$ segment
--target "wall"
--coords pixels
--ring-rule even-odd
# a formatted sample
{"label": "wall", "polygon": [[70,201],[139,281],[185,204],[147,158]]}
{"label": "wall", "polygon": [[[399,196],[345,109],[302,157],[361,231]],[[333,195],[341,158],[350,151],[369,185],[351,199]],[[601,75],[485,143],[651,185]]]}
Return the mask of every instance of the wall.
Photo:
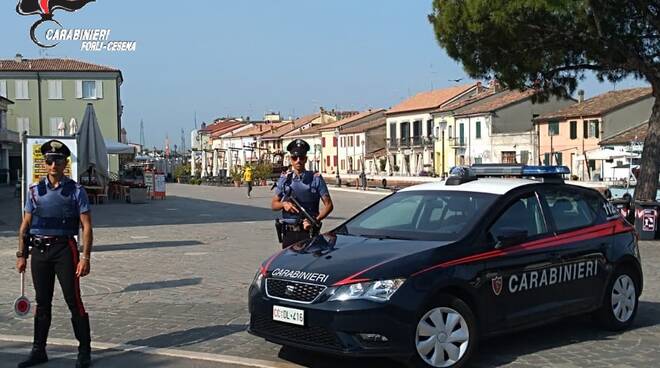
{"label": "wall", "polygon": [[519,102],[502,108],[496,111],[493,117],[493,133],[506,133],[523,132],[531,130],[533,127],[532,119],[537,116],[550,112],[556,111],[575,103],[575,101],[568,99],[563,99],[551,96],[548,101],[541,103],[532,103],[531,98]]}
{"label": "wall", "polygon": [[603,137],[609,137],[629,128],[636,126],[650,118],[654,100],[653,96],[649,96],[649,97],[606,114],[602,118],[603,122]]}

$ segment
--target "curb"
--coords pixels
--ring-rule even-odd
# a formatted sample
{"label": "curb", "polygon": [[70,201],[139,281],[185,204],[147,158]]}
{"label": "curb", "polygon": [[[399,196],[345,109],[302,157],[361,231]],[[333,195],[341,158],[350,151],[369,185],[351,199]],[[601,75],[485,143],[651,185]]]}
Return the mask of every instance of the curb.
{"label": "curb", "polygon": [[[263,368],[297,368],[302,367],[292,363],[268,361],[220,354],[187,351],[167,348],[157,348],[126,344],[122,344],[98,342],[92,342],[92,348],[99,350],[114,350],[126,352],[135,352],[139,353],[172,357],[221,363]],[[13,342],[32,343],[33,338],[29,336],[5,335],[0,334],[0,341]],[[79,341],[69,339],[49,338],[48,343],[54,345],[77,347]]]}

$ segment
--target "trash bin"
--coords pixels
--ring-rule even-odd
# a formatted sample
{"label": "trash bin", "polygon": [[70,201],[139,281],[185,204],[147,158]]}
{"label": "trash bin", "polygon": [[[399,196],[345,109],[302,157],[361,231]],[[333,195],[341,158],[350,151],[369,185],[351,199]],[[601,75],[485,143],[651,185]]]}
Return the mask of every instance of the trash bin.
{"label": "trash bin", "polygon": [[658,221],[660,213],[660,202],[652,201],[635,201],[635,227],[641,240],[652,240],[660,238],[660,230],[658,225]]}
{"label": "trash bin", "polygon": [[610,203],[615,206],[620,213],[629,223],[634,224],[634,212],[631,208],[631,201],[627,199],[621,198],[617,198],[619,199],[614,199],[610,200]]}

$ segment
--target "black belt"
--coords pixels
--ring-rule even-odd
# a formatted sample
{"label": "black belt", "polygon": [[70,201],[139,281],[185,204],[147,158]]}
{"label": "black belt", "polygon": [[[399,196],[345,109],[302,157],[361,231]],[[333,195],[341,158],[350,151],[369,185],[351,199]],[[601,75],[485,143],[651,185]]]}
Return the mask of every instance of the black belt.
{"label": "black belt", "polygon": [[38,248],[41,247],[54,245],[59,244],[66,244],[74,237],[70,236],[46,236],[34,235],[32,241],[33,245]]}

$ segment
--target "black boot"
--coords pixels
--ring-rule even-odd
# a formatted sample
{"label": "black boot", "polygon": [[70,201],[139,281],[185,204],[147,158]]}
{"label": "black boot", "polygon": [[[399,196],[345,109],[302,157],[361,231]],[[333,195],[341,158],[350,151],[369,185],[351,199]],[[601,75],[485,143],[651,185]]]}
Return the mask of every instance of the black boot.
{"label": "black boot", "polygon": [[79,341],[78,356],[76,364],[76,368],[88,368],[91,364],[91,341],[89,319],[87,315],[83,316],[77,316],[72,318],[72,322],[76,339]]}
{"label": "black boot", "polygon": [[49,330],[51,322],[51,315],[50,310],[43,311],[38,308],[34,320],[34,335],[33,346],[28,358],[24,361],[18,364],[18,368],[24,368],[33,366],[47,362],[48,358],[45,349]]}

